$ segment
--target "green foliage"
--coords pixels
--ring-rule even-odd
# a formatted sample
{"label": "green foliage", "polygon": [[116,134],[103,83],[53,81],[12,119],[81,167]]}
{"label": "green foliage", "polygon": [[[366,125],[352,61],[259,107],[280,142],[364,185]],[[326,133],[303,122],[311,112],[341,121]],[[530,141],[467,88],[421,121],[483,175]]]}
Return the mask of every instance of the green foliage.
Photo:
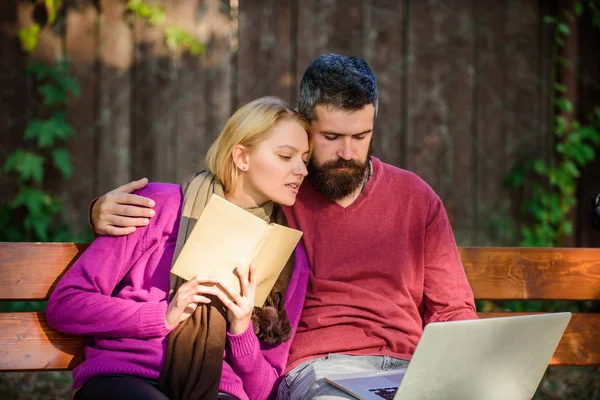
{"label": "green foliage", "polygon": [[204,45],[192,36],[186,31],[176,26],[170,26],[165,29],[165,42],[170,51],[174,52],[180,49],[184,48],[189,50],[191,54],[198,56],[202,55],[204,51]]}
{"label": "green foliage", "polygon": [[186,50],[197,56],[201,56],[204,51],[204,45],[184,29],[176,25],[166,23],[167,18],[163,7],[150,5],[141,0],[128,0],[127,6],[127,10],[137,16],[145,20],[152,26],[164,26],[165,30],[164,39],[166,45],[170,52],[177,53]]}
{"label": "green foliage", "polygon": [[22,29],[21,29],[18,34],[19,39],[24,52],[29,53],[34,50],[37,45],[38,41],[39,34],[41,30],[41,26],[38,24],[34,24],[30,26]]}
{"label": "green foliage", "polygon": [[[22,49],[27,53],[32,52],[37,46],[39,35],[43,27],[38,22],[31,25],[20,30],[18,34]],[[43,7],[45,8],[45,12],[47,16],[45,23],[51,25],[55,23],[60,9],[62,5],[62,0],[43,0]],[[34,4],[39,2],[36,0]]]}
{"label": "green foliage", "polygon": [[62,61],[51,66],[37,61],[31,64],[28,69],[38,85],[42,101],[38,117],[31,120],[25,130],[23,136],[28,146],[16,149],[7,158],[2,168],[4,172],[14,174],[18,189],[14,198],[6,204],[0,204],[0,241],[63,241],[71,239],[66,225],[57,223],[63,207],[58,196],[44,189],[44,178],[48,170],[53,168],[57,170],[63,178],[71,178],[72,170],[69,154],[64,146],[67,140],[75,134],[67,120],[65,111],[69,95],[79,96],[80,90],[78,84],[69,74],[69,66]]}
{"label": "green foliage", "polygon": [[[574,230],[568,215],[576,204],[577,194],[577,181],[581,174],[582,169],[597,158],[597,149],[600,145],[600,107],[597,107],[587,124],[583,125],[577,121],[572,121],[569,125],[562,114],[556,117],[555,126],[555,145],[556,159],[549,163],[541,159],[523,158],[511,170],[505,180],[506,187],[516,190],[522,190],[530,183],[529,193],[521,208],[521,215],[529,222],[521,227],[519,245],[529,247],[553,247],[559,244],[561,238],[572,236]],[[557,102],[557,107],[567,114],[572,108],[568,100],[559,99],[565,102]]]}
{"label": "green foliage", "polygon": [[48,24],[52,25],[56,20],[57,15],[62,3],[62,0],[44,0],[44,2],[48,16],[47,20]]}
{"label": "green foliage", "polygon": [[[583,168],[597,158],[596,150],[600,145],[600,107],[596,107],[588,122],[584,125],[572,117],[573,106],[567,95],[567,87],[554,77],[552,102],[556,109],[554,120],[554,154],[552,160],[536,159],[528,155],[522,155],[518,163],[513,166],[505,180],[505,185],[509,188],[526,194],[520,212],[526,223],[521,226],[518,240],[520,246],[533,247],[554,247],[560,243],[561,238],[572,236],[574,227],[568,216],[577,202],[577,182]],[[595,1],[575,2],[573,10],[562,10],[557,17],[548,15],[543,19],[546,23],[555,25],[555,41],[556,47],[564,46],[565,39],[571,32],[567,23],[581,16],[585,10],[590,10],[596,17],[600,12]],[[555,56],[556,63],[563,68],[571,68],[572,61]]]}
{"label": "green foliage", "polygon": [[[165,28],[164,38],[167,48],[174,53],[178,53],[187,50],[191,53],[197,56],[201,56],[204,51],[204,45],[186,30],[175,24],[167,24],[167,18],[164,7],[147,4],[144,0],[127,0],[126,12],[132,13],[148,22],[150,25]],[[39,35],[44,26],[34,22],[31,26],[21,29],[18,34],[22,49],[27,53],[32,52],[37,46],[39,39]],[[60,11],[66,12],[65,7],[75,5],[75,2],[64,2],[61,0],[34,0],[34,5],[43,1],[47,17],[44,25],[52,25],[56,23]],[[46,99],[51,103],[48,105],[61,103],[65,93],[60,92],[52,93],[52,88],[46,88]]]}
{"label": "green foliage", "polygon": [[[554,247],[560,244],[562,238],[573,236],[573,225],[570,214],[577,202],[577,184],[582,170],[599,156],[597,150],[600,146],[600,106],[595,108],[585,124],[573,119],[573,105],[567,96],[567,87],[557,79],[556,68],[571,68],[572,61],[558,56],[557,49],[564,45],[566,37],[571,33],[567,23],[589,11],[593,13],[594,21],[600,21],[600,11],[597,1],[575,2],[573,10],[561,10],[558,16],[546,16],[543,22],[555,25],[555,66],[553,76],[553,91],[550,102],[554,106],[553,127],[554,133],[552,143],[554,152],[549,160],[534,157],[530,154],[521,154],[518,161],[511,169],[505,178],[504,184],[521,198],[520,214],[524,222],[519,228],[507,218],[493,221],[494,229],[513,237],[508,241],[523,247]],[[579,311],[594,308],[593,302],[539,301],[513,301],[503,302],[477,301],[477,308],[481,311],[497,311],[508,310],[526,312]],[[600,28],[600,22],[595,25]]]}

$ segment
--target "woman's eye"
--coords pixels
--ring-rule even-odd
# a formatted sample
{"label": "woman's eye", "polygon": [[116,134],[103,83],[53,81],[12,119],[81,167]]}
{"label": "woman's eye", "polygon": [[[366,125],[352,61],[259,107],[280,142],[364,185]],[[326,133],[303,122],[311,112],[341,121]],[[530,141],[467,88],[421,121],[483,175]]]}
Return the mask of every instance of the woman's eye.
{"label": "woman's eye", "polygon": [[288,161],[292,158],[290,156],[280,155],[280,159],[281,158],[285,160]]}

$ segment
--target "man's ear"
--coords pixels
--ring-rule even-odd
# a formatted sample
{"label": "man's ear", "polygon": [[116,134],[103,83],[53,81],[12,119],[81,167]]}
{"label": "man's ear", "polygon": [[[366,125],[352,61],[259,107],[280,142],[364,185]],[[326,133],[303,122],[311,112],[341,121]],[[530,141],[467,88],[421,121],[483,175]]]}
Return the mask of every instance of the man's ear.
{"label": "man's ear", "polygon": [[249,149],[242,145],[238,144],[233,148],[232,153],[232,157],[235,165],[238,170],[245,171],[249,170]]}

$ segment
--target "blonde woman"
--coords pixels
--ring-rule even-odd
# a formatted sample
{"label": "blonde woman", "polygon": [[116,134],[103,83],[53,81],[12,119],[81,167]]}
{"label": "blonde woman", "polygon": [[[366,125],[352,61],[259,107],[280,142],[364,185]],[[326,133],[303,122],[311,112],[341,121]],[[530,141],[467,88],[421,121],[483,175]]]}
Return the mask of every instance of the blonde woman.
{"label": "blonde woman", "polygon": [[271,395],[276,382],[284,371],[291,340],[299,319],[306,291],[308,267],[304,248],[299,244],[277,281],[263,308],[253,308],[256,283],[252,266],[240,266],[236,271],[240,280],[241,294],[221,282],[199,276],[187,282],[171,278],[170,271],[173,261],[211,194],[216,194],[266,220],[286,224],[285,216],[278,205],[293,205],[300,185],[307,174],[306,165],[309,155],[309,123],[279,98],[264,97],[245,105],[231,117],[207,154],[208,171],[198,174],[184,189],[174,184],[151,183],[137,193],[155,202],[156,217],[145,227],[128,236],[99,236],[60,281],[48,302],[47,317],[50,325],[61,332],[91,337],[85,351],[86,360],[73,371],[75,399],[116,398],[139,399],[212,399],[216,398],[265,399]]}

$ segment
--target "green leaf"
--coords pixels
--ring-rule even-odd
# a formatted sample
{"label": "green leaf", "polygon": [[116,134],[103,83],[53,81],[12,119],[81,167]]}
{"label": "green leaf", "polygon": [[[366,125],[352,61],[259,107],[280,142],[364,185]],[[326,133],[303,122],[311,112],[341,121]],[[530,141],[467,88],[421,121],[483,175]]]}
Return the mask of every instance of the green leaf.
{"label": "green leaf", "polygon": [[41,27],[40,25],[36,23],[28,27],[19,30],[18,36],[23,49],[26,53],[30,53],[36,48]]}
{"label": "green leaf", "polygon": [[39,138],[40,134],[40,133],[43,129],[44,125],[44,121],[38,119],[34,119],[29,122],[29,123],[26,128],[24,134],[24,138],[30,140],[34,140]]}
{"label": "green leaf", "polygon": [[27,72],[33,74],[36,79],[40,80],[44,79],[50,75],[52,68],[47,64],[43,62],[39,61],[29,61],[27,67]]}
{"label": "green leaf", "polygon": [[588,145],[582,145],[581,148],[581,154],[584,159],[585,164],[586,163],[594,160],[595,156],[595,152],[594,148]]}
{"label": "green leaf", "polygon": [[556,118],[556,134],[558,137],[562,137],[562,136],[565,131],[567,126],[567,122],[565,118],[563,116],[559,115]]}
{"label": "green leaf", "polygon": [[540,175],[545,175],[547,172],[547,167],[544,161],[540,160],[537,160],[534,164],[534,171]]}
{"label": "green leaf", "polygon": [[32,216],[39,217],[41,214],[42,208],[47,201],[47,194],[42,191],[38,189],[34,189],[27,187],[22,187],[17,194],[15,198],[11,203],[11,207],[16,208],[22,206],[26,208]]}
{"label": "green leaf", "polygon": [[556,105],[563,111],[567,113],[571,113],[572,111],[572,105],[569,99],[563,97],[556,99]]}
{"label": "green leaf", "polygon": [[31,179],[38,183],[42,182],[44,170],[43,166],[44,162],[44,158],[40,155],[21,149],[16,149],[7,159],[4,165],[4,172],[17,172],[19,175],[19,180],[22,182]]}
{"label": "green leaf", "polygon": [[558,31],[563,34],[568,35],[570,34],[570,29],[567,25],[563,23],[559,23],[557,26]]}
{"label": "green leaf", "polygon": [[[566,68],[571,68],[572,66],[572,61],[564,57],[559,57],[558,60],[560,64]],[[561,38],[559,45],[564,45],[564,41],[563,42]],[[558,39],[557,42],[559,42]]]}
{"label": "green leaf", "polygon": [[595,144],[599,144],[600,142],[600,132],[594,128],[590,126],[585,126],[580,128],[580,134],[583,139],[586,140],[590,141]]}
{"label": "green leaf", "polygon": [[543,21],[544,23],[549,24],[553,24],[557,22],[557,21],[556,17],[547,15],[548,16],[544,16]]}
{"label": "green leaf", "polygon": [[52,216],[47,214],[33,215],[35,214],[30,214],[25,217],[24,224],[25,228],[29,231],[34,233],[34,241],[40,241],[47,242],[49,237],[48,233],[51,223]]}
{"label": "green leaf", "polygon": [[573,177],[579,177],[580,173],[579,169],[577,167],[574,162],[568,160],[561,163],[561,164],[563,171]]}
{"label": "green leaf", "polygon": [[514,168],[506,177],[505,181],[504,182],[505,186],[509,187],[510,188],[518,188],[523,186],[524,180],[523,172],[516,168]]}
{"label": "green leaf", "polygon": [[573,226],[571,222],[569,221],[564,221],[563,224],[562,229],[565,235],[571,237],[573,234]]}
{"label": "green leaf", "polygon": [[44,99],[43,104],[45,106],[53,106],[53,105],[66,103],[67,96],[64,90],[48,84],[40,86],[39,92],[43,95]]}
{"label": "green leaf", "polygon": [[63,141],[74,134],[73,130],[66,120],[66,116],[64,112],[56,112],[49,120],[33,120],[26,129],[24,137],[27,139],[37,139],[37,143],[40,148],[45,148],[53,146],[57,140],[63,140]]}
{"label": "green leaf", "polygon": [[164,8],[159,6],[152,6],[147,4],[142,0],[129,0],[126,7],[127,10],[131,11],[138,16],[147,20],[149,24],[154,25],[162,25],[166,18]]}
{"label": "green leaf", "polygon": [[72,175],[72,170],[70,156],[66,148],[62,147],[53,150],[52,157],[54,164],[59,170],[65,178],[69,179]]}
{"label": "green leaf", "polygon": [[60,86],[61,86],[65,93],[69,93],[68,92],[72,93],[75,97],[79,97],[81,94],[81,90],[79,85],[77,81],[73,78],[69,76],[63,76],[59,81]]}
{"label": "green leaf", "polygon": [[581,1],[579,1],[575,3],[575,8],[574,6],[575,13],[577,16],[581,16],[583,12],[583,5]]}
{"label": "green leaf", "polygon": [[554,170],[550,170],[548,174],[548,178],[551,185],[555,185],[557,182],[557,174],[556,170],[552,169]]}
{"label": "green leaf", "polygon": [[204,45],[196,39],[189,33],[183,29],[177,26],[168,26],[165,31],[165,42],[168,48],[172,51],[179,51],[184,49],[188,49],[193,54],[198,56],[202,55],[204,49]]}
{"label": "green leaf", "polygon": [[521,230],[522,238],[522,246],[527,247],[533,247],[533,242],[534,242],[533,238],[533,234],[532,230],[528,227],[524,226]]}
{"label": "green leaf", "polygon": [[61,0],[45,0],[45,4],[48,16],[48,24],[52,25],[55,22],[58,11],[60,8],[61,4]]}
{"label": "green leaf", "polygon": [[557,82],[555,82],[553,86],[556,91],[562,93],[566,93],[567,89],[566,86]]}

